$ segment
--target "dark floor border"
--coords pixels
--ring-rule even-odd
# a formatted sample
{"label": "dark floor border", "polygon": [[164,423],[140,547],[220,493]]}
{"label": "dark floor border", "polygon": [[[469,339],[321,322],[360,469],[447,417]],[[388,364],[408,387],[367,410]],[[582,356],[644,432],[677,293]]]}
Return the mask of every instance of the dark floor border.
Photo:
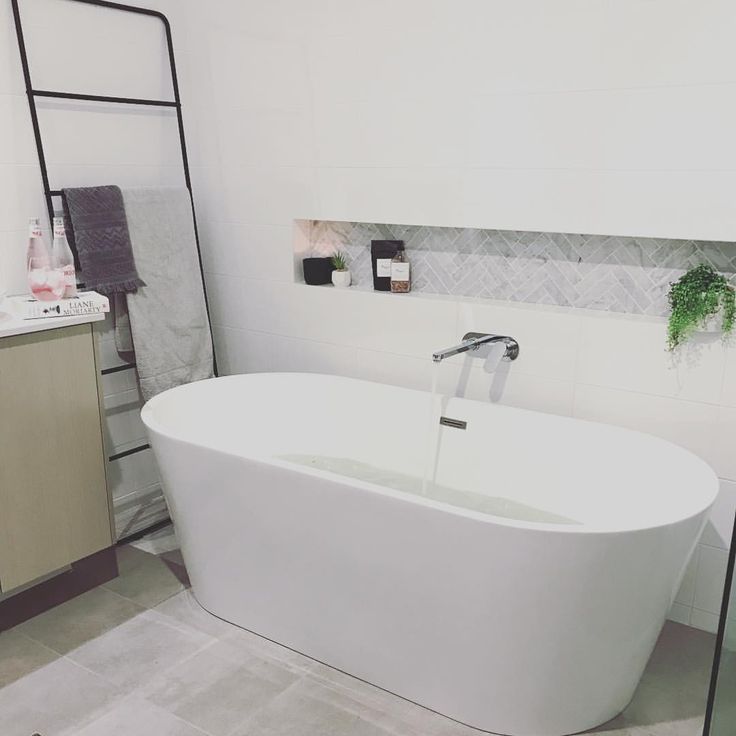
{"label": "dark floor border", "polygon": [[118,546],[128,544],[137,541],[142,538],[158,531],[172,524],[172,520],[169,518],[164,519],[164,520],[157,522],[152,525],[133,533],[118,540],[117,544]]}
{"label": "dark floor border", "polygon": [[109,547],[72,564],[71,569],[0,602],[0,632],[4,631],[117,577],[118,571],[116,552],[114,547]]}

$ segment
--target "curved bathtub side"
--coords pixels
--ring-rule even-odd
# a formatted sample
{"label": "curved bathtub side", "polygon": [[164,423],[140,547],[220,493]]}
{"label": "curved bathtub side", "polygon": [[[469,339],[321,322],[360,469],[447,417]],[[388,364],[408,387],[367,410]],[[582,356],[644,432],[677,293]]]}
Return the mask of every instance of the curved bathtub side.
{"label": "curved bathtub side", "polygon": [[205,608],[220,617],[471,726],[513,736],[552,736],[585,730],[613,718],[630,700],[658,635],[704,515],[670,526],[634,532],[599,534],[558,533],[505,526],[362,489],[357,486],[190,445],[152,432],[151,439],[195,594]]}

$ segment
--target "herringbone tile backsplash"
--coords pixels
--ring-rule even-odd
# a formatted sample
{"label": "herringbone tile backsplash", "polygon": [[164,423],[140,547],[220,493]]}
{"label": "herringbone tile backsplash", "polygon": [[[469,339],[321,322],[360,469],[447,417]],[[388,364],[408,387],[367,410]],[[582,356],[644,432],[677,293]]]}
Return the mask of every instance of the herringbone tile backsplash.
{"label": "herringbone tile backsplash", "polygon": [[412,289],[421,292],[567,306],[652,315],[666,315],[668,310],[666,295],[670,284],[689,268],[705,261],[727,275],[736,273],[736,243],[533,232],[316,221],[311,226],[311,244],[314,252],[328,254],[336,248],[347,252],[355,288],[372,289],[370,242],[374,239],[399,239],[405,242],[412,269]]}

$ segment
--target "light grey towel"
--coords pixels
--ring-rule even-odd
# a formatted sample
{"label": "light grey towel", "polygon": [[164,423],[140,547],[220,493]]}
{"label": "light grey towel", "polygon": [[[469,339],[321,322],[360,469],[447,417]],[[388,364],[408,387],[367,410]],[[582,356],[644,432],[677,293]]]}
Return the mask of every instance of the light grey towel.
{"label": "light grey towel", "polygon": [[[127,296],[127,306],[138,374],[143,398],[147,400],[168,388],[213,376],[213,350],[197,253],[191,199],[187,189],[175,187],[124,189],[122,193],[131,241],[137,269],[146,286]],[[118,342],[125,345],[125,337],[121,335]]]}

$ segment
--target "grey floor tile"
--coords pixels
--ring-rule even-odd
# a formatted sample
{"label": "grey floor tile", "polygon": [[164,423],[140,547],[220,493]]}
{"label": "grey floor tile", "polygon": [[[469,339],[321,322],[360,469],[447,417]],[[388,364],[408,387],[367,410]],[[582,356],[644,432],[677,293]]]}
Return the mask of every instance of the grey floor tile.
{"label": "grey floor tile", "polygon": [[28,638],[16,628],[11,630],[0,633],[0,689],[4,687],[57,659],[59,655],[47,647]]}
{"label": "grey floor tile", "polygon": [[284,667],[255,657],[244,658],[243,662],[239,663],[216,656],[208,648],[152,681],[148,686],[138,691],[140,695],[214,736],[227,736],[240,724],[268,705],[297,679],[297,675]]}
{"label": "grey floor tile", "polygon": [[203,732],[153,704],[135,697],[125,699],[102,716],[78,732],[75,736],[203,736]]}
{"label": "grey floor tile", "polygon": [[131,546],[154,555],[160,555],[179,550],[179,545],[174,530],[173,524],[169,524],[164,527],[143,537],[140,539],[130,543]]}
{"label": "grey floor tile", "polygon": [[371,722],[391,734],[422,734],[422,736],[471,736],[483,733],[435,712],[340,671],[320,664],[307,675],[306,679],[317,683],[321,688],[322,697],[339,706],[346,700],[358,704],[366,712],[371,714]]}
{"label": "grey floor tile", "polygon": [[158,613],[186,624],[192,628],[216,638],[222,638],[239,630],[234,625],[224,621],[209,613],[200,606],[191,590],[185,590],[168,599],[153,609]]}
{"label": "grey floor tile", "polygon": [[151,611],[145,611],[127,622],[74,650],[68,655],[73,661],[113,682],[128,691],[144,685],[154,677],[169,668],[183,661],[214,641],[211,637]]}
{"label": "grey floor tile", "polygon": [[121,695],[118,689],[104,679],[73,663],[66,658],[60,658],[0,690],[0,733],[4,736],[28,736],[35,733],[57,736],[65,736],[72,734],[104,713]]}
{"label": "grey floor tile", "polygon": [[139,614],[145,609],[137,604],[103,588],[96,588],[50,610],[20,625],[17,629],[33,639],[60,653],[65,654],[87,642],[92,640]]}
{"label": "grey floor tile", "polygon": [[278,664],[300,675],[306,674],[324,666],[312,659],[263,637],[235,626],[232,631],[224,636],[212,647],[212,652],[218,656],[238,663],[256,657]]}
{"label": "grey floor tile", "polygon": [[631,703],[616,719],[592,731],[610,736],[699,736],[702,732],[715,641],[715,637],[711,634],[672,622],[667,622]]}
{"label": "grey floor tile", "polygon": [[379,721],[386,721],[382,715],[341,693],[336,694],[334,690],[313,680],[302,679],[286,690],[269,705],[261,710],[234,732],[233,736],[385,736],[389,734],[405,736],[420,736],[418,732],[406,727],[401,731],[387,730]]}
{"label": "grey floor tile", "polygon": [[188,587],[189,583],[185,570],[182,566],[132,546],[128,545],[118,548],[119,577],[105,584],[104,587],[144,607],[154,607]]}

